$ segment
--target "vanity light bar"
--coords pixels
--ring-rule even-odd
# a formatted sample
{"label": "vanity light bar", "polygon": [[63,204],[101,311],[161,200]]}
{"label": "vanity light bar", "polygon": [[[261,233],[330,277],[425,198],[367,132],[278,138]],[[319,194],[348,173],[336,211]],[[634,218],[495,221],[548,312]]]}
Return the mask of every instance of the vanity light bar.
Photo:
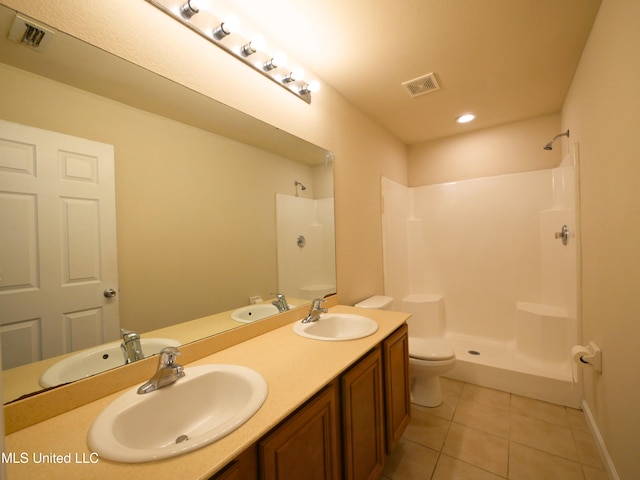
{"label": "vanity light bar", "polygon": [[229,19],[222,20],[203,7],[208,2],[195,0],[145,0],[184,25],[188,27],[214,44],[283,88],[310,104],[311,100],[311,94],[319,89],[319,84],[316,80],[308,82],[304,80],[302,70],[298,68],[291,68],[286,66],[278,55],[272,55],[267,53],[258,38],[248,39],[243,37],[238,33],[236,24]]}

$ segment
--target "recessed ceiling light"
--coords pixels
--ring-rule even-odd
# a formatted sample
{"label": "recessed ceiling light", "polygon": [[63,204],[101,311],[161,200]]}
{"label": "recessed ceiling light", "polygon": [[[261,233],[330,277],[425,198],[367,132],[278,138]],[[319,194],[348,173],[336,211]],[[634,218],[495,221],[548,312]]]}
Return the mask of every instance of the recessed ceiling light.
{"label": "recessed ceiling light", "polygon": [[475,115],[474,114],[466,113],[468,114],[464,114],[458,117],[456,120],[457,123],[467,123],[475,119]]}

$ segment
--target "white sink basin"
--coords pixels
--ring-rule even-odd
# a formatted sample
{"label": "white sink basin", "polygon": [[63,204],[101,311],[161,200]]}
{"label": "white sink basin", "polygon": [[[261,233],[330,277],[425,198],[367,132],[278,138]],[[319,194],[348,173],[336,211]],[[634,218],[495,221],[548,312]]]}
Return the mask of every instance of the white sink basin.
{"label": "white sink basin", "polygon": [[[39,380],[41,386],[46,388],[81,379],[125,364],[123,354],[120,346],[122,342],[118,341],[101,345],[78,353],[63,359],[53,365],[43,373]],[[146,357],[158,353],[167,346],[177,347],[181,344],[174,339],[162,338],[141,338],[141,348]]]}
{"label": "white sink basin", "polygon": [[[236,321],[244,323],[251,323],[280,313],[274,305],[267,303],[259,304],[251,305],[237,309],[231,313],[231,318]],[[290,308],[295,308],[297,305],[289,305]]]}
{"label": "white sink basin", "polygon": [[327,341],[342,341],[363,338],[373,334],[378,330],[378,326],[377,322],[367,317],[355,314],[335,313],[321,314],[319,321],[308,323],[296,322],[293,327],[294,332],[299,335],[308,338]]}
{"label": "white sink basin", "polygon": [[89,448],[103,458],[117,462],[136,463],[156,460],[176,456],[203,447],[231,433],[251,418],[264,402],[268,390],[266,381],[260,374],[249,368],[235,365],[210,364],[185,369],[185,376],[173,384],[146,394],[138,394],[136,386],[112,402],[96,419],[89,430],[87,441]]}

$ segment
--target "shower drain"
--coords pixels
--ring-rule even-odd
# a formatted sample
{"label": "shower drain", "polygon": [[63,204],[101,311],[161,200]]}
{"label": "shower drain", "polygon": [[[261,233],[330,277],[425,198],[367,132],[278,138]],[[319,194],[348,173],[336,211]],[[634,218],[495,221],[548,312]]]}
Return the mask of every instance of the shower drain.
{"label": "shower drain", "polygon": [[467,354],[468,353],[472,355],[480,355],[480,352],[475,350],[468,350]]}

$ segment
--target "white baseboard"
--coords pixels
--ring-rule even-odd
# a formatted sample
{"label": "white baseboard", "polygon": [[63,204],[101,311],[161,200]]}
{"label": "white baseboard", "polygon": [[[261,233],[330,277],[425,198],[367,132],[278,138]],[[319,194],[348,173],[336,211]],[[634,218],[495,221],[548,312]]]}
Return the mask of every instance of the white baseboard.
{"label": "white baseboard", "polygon": [[582,403],[582,409],[589,427],[595,439],[599,452],[604,463],[609,476],[613,480],[620,480],[612,460],[609,454],[605,444],[587,402],[583,398]]}

